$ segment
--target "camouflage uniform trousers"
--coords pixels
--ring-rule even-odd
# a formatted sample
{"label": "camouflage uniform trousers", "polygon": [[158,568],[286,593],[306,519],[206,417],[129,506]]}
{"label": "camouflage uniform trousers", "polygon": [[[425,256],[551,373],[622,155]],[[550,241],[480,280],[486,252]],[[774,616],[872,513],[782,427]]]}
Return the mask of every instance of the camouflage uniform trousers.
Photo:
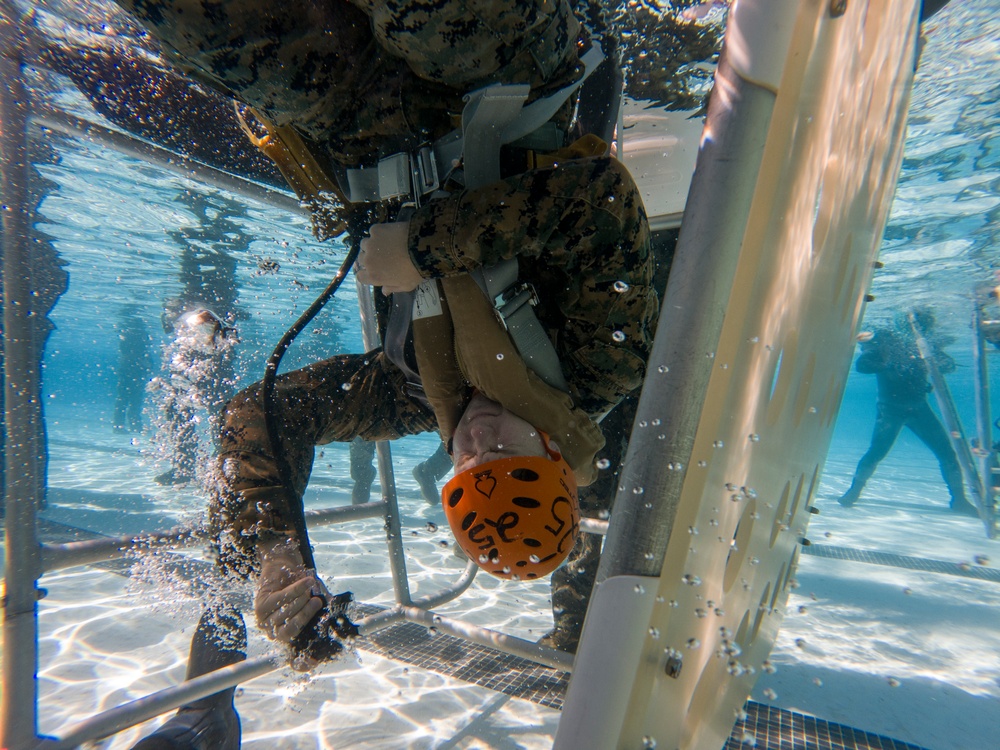
{"label": "camouflage uniform trousers", "polygon": [[462,94],[493,83],[530,83],[534,96],[548,94],[577,79],[581,71],[575,51],[581,27],[566,0],[451,0],[430,5],[422,1],[324,0],[117,0],[158,38],[169,59],[191,75],[255,108],[275,125],[290,125],[325,150],[327,157],[340,165],[355,166],[404,148],[411,148],[450,132],[463,107]]}
{"label": "camouflage uniform trousers", "polygon": [[[314,446],[336,441],[349,442],[360,436],[366,441],[389,440],[437,428],[433,413],[408,394],[404,376],[380,351],[335,357],[278,377],[275,389],[277,432],[295,499],[300,503],[312,468]],[[259,382],[236,395],[224,408],[217,463],[222,474],[211,499],[210,520],[224,567],[243,576],[256,567],[255,541],[295,535],[287,512],[288,492],[283,486],[265,426]]]}

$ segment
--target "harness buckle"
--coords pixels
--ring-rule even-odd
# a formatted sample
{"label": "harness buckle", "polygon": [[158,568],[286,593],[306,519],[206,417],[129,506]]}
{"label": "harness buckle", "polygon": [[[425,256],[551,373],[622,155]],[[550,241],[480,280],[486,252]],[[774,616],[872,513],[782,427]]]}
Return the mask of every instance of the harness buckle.
{"label": "harness buckle", "polygon": [[501,324],[507,331],[507,319],[513,315],[526,304],[535,307],[540,302],[535,287],[530,283],[521,281],[512,285],[495,296],[493,300],[494,313]]}
{"label": "harness buckle", "polygon": [[434,152],[430,145],[424,145],[415,151],[411,158],[412,177],[415,197],[419,198],[435,191],[440,187],[440,182],[437,164]]}

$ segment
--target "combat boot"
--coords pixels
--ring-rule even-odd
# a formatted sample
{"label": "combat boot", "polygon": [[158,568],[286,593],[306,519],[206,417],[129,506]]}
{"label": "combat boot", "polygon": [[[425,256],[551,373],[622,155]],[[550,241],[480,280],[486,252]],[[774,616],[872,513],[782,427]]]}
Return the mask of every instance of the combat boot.
{"label": "combat boot", "polygon": [[[239,750],[241,743],[241,724],[234,705],[235,686],[180,707],[174,716],[151,735],[141,740],[132,750]],[[200,620],[192,641],[186,678],[190,680],[220,668],[246,660],[246,631],[241,617],[235,613],[222,615],[206,612]]]}

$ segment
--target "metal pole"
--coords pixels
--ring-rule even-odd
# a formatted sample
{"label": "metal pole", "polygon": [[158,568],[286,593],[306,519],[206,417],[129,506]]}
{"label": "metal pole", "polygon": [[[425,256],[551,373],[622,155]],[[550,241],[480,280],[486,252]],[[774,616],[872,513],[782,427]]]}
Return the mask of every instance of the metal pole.
{"label": "metal pole", "polygon": [[78,747],[85,742],[106,737],[162,714],[170,710],[283,667],[283,658],[275,656],[265,656],[222,668],[100,713],[74,726],[61,739],[44,741],[38,746],[38,750],[70,750]]}
{"label": "metal pole", "polygon": [[24,749],[37,743],[37,580],[39,573],[39,557],[36,533],[36,503],[39,497],[38,470],[33,430],[39,419],[39,377],[31,314],[31,279],[28,253],[30,225],[28,199],[27,96],[21,76],[21,52],[17,42],[19,11],[7,0],[0,0],[0,99],[0,153],[3,157],[0,198],[2,204],[4,361],[5,381],[5,532],[5,593],[3,604],[2,696],[0,700],[0,747]]}
{"label": "metal pole", "polygon": [[[387,441],[381,441],[376,444],[376,450],[383,501],[386,505],[385,522],[390,565],[396,603],[402,605],[409,605],[412,601],[409,589],[402,535],[390,447]],[[380,345],[371,287],[357,282],[357,290],[365,351],[371,351]]]}
{"label": "metal pole", "polygon": [[976,430],[979,446],[979,466],[984,519],[987,525],[988,538],[996,538],[998,532],[995,502],[995,490],[996,478],[993,467],[994,457],[991,420],[992,414],[989,389],[989,374],[984,336],[982,329],[982,315],[977,301],[973,314],[973,368],[977,417]]}
{"label": "metal pole", "polygon": [[116,131],[99,124],[87,121],[64,112],[49,110],[32,116],[32,122],[43,129],[57,132],[108,148],[158,166],[183,177],[209,185],[294,214],[308,215],[309,211],[298,199],[286,192],[210,166],[184,155],[143,140],[133,135]]}
{"label": "metal pole", "polygon": [[[726,303],[734,280],[745,223],[749,212],[775,98],[772,92],[743,80],[728,64],[724,54],[717,69],[715,89],[710,101],[706,127],[690,194],[725,196],[725,201],[688,202],[634,424],[660,419],[670,427],[665,440],[659,440],[656,430],[635,430],[630,439],[597,578],[598,582],[620,575],[660,576],[714,361],[705,355],[715,350],[722,328]],[[730,121],[740,122],[740,127],[728,127]]]}

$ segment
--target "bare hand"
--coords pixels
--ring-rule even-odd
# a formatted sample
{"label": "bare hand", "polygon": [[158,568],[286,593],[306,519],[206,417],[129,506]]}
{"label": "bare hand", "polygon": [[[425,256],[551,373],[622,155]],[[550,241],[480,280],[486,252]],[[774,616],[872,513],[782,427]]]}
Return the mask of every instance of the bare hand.
{"label": "bare hand", "polygon": [[356,264],[356,277],[363,283],[382,287],[383,293],[387,295],[394,293],[412,291],[424,280],[408,254],[408,221],[373,225],[370,230],[370,236],[361,240],[361,249]]}
{"label": "bare hand", "polygon": [[311,592],[322,585],[312,572],[305,568],[298,550],[288,542],[283,541],[261,549],[262,557],[261,575],[254,601],[254,608],[257,624],[270,638],[289,644],[322,608],[322,600]]}

